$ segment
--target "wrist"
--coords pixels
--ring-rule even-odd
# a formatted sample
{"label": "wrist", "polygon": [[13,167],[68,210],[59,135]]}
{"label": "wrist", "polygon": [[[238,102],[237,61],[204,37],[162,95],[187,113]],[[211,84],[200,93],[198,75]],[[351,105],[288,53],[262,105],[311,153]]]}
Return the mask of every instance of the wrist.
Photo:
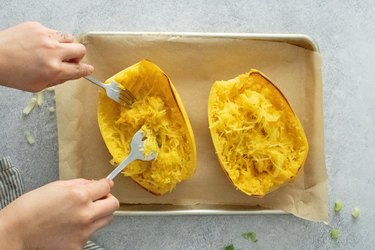
{"label": "wrist", "polygon": [[5,31],[0,31],[0,85],[8,86],[7,83],[8,80],[7,73],[9,70],[7,66],[8,66],[10,58],[9,57],[7,49],[7,42],[8,42],[6,37],[7,35]]}
{"label": "wrist", "polygon": [[17,230],[17,226],[12,221],[8,219],[9,217],[10,216],[6,216],[4,209],[6,209],[5,207],[0,213],[0,245],[6,247],[6,249],[13,250],[17,250],[24,249],[22,240],[19,236],[19,231]]}

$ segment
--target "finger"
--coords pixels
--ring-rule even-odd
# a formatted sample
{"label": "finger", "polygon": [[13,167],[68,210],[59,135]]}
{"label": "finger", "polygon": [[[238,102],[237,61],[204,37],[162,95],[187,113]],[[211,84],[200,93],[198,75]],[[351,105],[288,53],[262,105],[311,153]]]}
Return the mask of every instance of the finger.
{"label": "finger", "polygon": [[62,59],[63,61],[79,63],[86,53],[86,49],[85,46],[79,43],[62,43],[60,45],[62,49]]}
{"label": "finger", "polygon": [[61,43],[72,43],[74,39],[74,36],[68,33],[66,33],[59,31],[51,30],[51,37]]}
{"label": "finger", "polygon": [[117,198],[112,195],[113,194],[108,194],[106,197],[99,199],[94,202],[92,206],[92,211],[94,214],[94,219],[96,220],[113,214],[119,208],[120,204]]}
{"label": "finger", "polygon": [[111,189],[109,182],[107,179],[102,179],[98,181],[93,181],[89,183],[86,184],[85,187],[88,191],[92,200],[95,201],[101,198],[106,197],[109,193]]}
{"label": "finger", "polygon": [[113,180],[109,180],[110,187],[113,188],[114,187],[114,183]]}
{"label": "finger", "polygon": [[79,179],[74,179],[66,181],[67,185],[81,185],[86,184],[92,182],[92,180],[82,179],[84,178],[77,178]]}
{"label": "finger", "polygon": [[84,179],[82,178],[77,178],[79,179],[66,180],[60,181],[60,184],[64,186],[66,186],[81,185],[86,184],[91,182],[91,180]]}
{"label": "finger", "polygon": [[92,65],[82,63],[76,64],[78,63],[63,62],[61,66],[61,70],[60,77],[61,81],[63,81],[81,78],[81,77],[89,75],[93,73],[94,69]]}
{"label": "finger", "polygon": [[109,224],[113,221],[113,215],[109,215],[109,216],[104,217],[97,220],[91,224],[91,230],[89,230],[93,233],[103,227]]}

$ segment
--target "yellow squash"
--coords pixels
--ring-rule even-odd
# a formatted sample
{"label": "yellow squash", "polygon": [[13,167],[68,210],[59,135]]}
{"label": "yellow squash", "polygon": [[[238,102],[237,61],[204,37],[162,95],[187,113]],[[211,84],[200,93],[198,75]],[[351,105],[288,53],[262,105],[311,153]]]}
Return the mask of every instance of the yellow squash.
{"label": "yellow squash", "polygon": [[228,81],[216,81],[211,89],[208,102],[208,114],[210,131],[218,158],[222,167],[237,188],[248,195],[262,196],[276,189],[297,175],[304,163],[308,152],[308,143],[302,125],[284,96],[262,73],[256,70],[252,70]]}
{"label": "yellow squash", "polygon": [[115,166],[127,156],[130,150],[130,142],[134,133],[142,127],[147,137],[151,138],[150,143],[145,143],[145,154],[149,147],[155,149],[155,140],[158,148],[158,155],[156,159],[150,162],[135,161],[124,170],[123,174],[130,177],[136,182],[151,193],[160,195],[172,191],[178,183],[192,176],[196,167],[196,149],[193,132],[185,110],[177,91],[168,77],[159,67],[147,60],[142,61],[129,67],[110,78],[106,82],[116,81],[131,91],[138,100],[130,107],[122,106],[107,98],[104,91],[100,92],[98,104],[98,121],[100,130],[105,143],[113,158],[112,162]]}

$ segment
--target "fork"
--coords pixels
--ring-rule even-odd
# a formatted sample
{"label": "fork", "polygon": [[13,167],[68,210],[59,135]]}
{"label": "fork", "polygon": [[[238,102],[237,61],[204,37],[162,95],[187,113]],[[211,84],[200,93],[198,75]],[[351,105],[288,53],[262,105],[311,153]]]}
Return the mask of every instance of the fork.
{"label": "fork", "polygon": [[129,155],[111,172],[106,178],[110,180],[111,180],[117,176],[126,166],[135,160],[150,161],[156,158],[157,155],[156,152],[152,152],[146,156],[144,153],[144,137],[142,129],[139,129],[134,135],[131,142],[131,149]]}
{"label": "fork", "polygon": [[89,81],[105,89],[106,93],[106,94],[109,98],[122,105],[132,105],[136,100],[135,96],[127,89],[126,88],[122,89],[117,82],[111,82],[107,84],[102,82],[95,78],[91,76],[85,76],[84,78]]}

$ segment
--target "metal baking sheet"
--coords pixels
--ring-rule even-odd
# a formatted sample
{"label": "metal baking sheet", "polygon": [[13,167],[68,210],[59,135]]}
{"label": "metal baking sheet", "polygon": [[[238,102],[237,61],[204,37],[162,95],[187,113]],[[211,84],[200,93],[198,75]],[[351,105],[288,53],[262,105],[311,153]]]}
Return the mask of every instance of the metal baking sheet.
{"label": "metal baking sheet", "polygon": [[[121,204],[120,209],[114,214],[122,216],[161,216],[174,215],[245,215],[254,214],[286,214],[286,212],[279,210],[267,209],[258,207],[231,205],[202,205],[204,204],[190,206],[159,204]],[[302,34],[258,34],[254,33],[250,34],[240,33],[183,33],[161,32],[90,32],[84,35],[94,36],[99,35],[142,36],[159,36],[174,37],[179,36],[184,37],[229,38],[264,41],[283,42],[304,48],[311,51],[320,52],[317,43],[309,36]]]}

